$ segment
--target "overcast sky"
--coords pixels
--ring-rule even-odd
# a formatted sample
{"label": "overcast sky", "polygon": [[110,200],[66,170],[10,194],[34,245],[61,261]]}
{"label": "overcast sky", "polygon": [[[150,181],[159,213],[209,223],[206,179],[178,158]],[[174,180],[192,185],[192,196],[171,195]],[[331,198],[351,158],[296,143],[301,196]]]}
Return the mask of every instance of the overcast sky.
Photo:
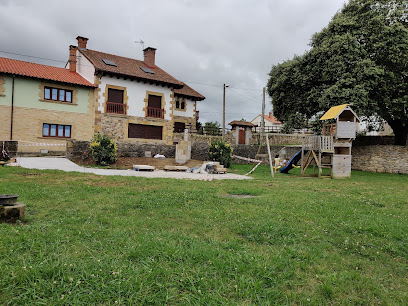
{"label": "overcast sky", "polygon": [[[40,57],[45,59],[30,58],[0,52],[1,56],[63,67],[68,59],[68,46],[77,43],[75,38],[79,35],[89,38],[88,48],[99,51],[143,60],[142,45],[134,42],[143,39],[145,47],[156,47],[156,64],[178,79],[185,82],[205,96],[206,100],[197,103],[201,122],[214,121],[222,122],[222,88],[224,83],[229,84],[226,95],[227,112],[226,121],[244,119],[251,120],[261,112],[262,98],[262,89],[266,84],[271,67],[306,51],[312,35],[326,26],[332,17],[343,5],[345,0],[147,0],[130,1],[118,0],[112,1],[64,0],[0,0],[0,51]],[[271,103],[267,96],[266,110],[271,110]]]}

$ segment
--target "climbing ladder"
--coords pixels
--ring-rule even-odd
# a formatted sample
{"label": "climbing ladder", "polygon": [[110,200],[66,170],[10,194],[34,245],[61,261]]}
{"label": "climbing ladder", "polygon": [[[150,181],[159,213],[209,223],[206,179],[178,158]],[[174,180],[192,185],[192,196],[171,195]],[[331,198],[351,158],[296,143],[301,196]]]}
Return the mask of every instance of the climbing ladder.
{"label": "climbing ladder", "polygon": [[332,136],[304,136],[302,142],[301,172],[303,176],[308,166],[313,165],[313,173],[315,173],[315,167],[318,166],[318,177],[324,177],[322,173],[322,168],[328,168],[330,171],[330,175],[327,177],[332,177],[333,160],[334,148],[334,141]]}

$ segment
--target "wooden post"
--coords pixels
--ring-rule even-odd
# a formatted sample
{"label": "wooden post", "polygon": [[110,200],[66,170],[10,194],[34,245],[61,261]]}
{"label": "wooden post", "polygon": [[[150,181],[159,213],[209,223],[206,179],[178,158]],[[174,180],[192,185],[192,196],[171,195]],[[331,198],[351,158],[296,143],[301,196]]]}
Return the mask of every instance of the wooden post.
{"label": "wooden post", "polygon": [[302,144],[301,159],[301,175],[304,175],[304,168],[303,170],[304,164],[304,150],[305,140],[305,136],[303,136],[302,139]]}
{"label": "wooden post", "polygon": [[274,178],[274,174],[272,160],[270,148],[268,136],[267,132],[265,135],[266,139],[266,141],[268,152],[270,166],[271,174],[272,178]]}
{"label": "wooden post", "polygon": [[262,110],[261,127],[261,137],[263,137],[265,133],[265,117],[264,119],[265,113],[265,86],[263,89],[263,93]]}

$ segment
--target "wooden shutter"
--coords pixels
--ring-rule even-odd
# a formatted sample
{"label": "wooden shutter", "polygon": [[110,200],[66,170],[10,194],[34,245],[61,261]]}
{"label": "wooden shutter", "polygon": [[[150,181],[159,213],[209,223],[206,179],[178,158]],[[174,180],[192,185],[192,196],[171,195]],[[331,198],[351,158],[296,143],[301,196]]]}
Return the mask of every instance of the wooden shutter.
{"label": "wooden shutter", "polygon": [[161,109],[161,96],[149,95],[148,98],[148,107]]}
{"label": "wooden shutter", "polygon": [[180,133],[184,132],[185,127],[185,123],[181,122],[175,122],[174,125],[174,132],[176,133]]}
{"label": "wooden shutter", "polygon": [[157,139],[162,140],[162,135],[163,127],[161,126],[155,126],[136,124],[129,124],[128,127],[128,138],[132,138],[153,139]]}
{"label": "wooden shutter", "polygon": [[120,90],[108,88],[108,102],[121,103],[123,103],[124,90]]}
{"label": "wooden shutter", "polygon": [[162,133],[163,127],[161,126],[146,126],[146,139],[157,139],[161,140],[162,138]]}

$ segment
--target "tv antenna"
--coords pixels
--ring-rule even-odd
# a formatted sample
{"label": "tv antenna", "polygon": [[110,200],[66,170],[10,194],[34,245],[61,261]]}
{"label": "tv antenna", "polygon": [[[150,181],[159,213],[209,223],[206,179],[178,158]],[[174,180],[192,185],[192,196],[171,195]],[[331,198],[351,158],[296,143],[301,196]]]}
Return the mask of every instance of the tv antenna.
{"label": "tv antenna", "polygon": [[141,44],[143,51],[144,49],[144,41],[143,40],[139,38],[139,41],[135,41],[135,43]]}

